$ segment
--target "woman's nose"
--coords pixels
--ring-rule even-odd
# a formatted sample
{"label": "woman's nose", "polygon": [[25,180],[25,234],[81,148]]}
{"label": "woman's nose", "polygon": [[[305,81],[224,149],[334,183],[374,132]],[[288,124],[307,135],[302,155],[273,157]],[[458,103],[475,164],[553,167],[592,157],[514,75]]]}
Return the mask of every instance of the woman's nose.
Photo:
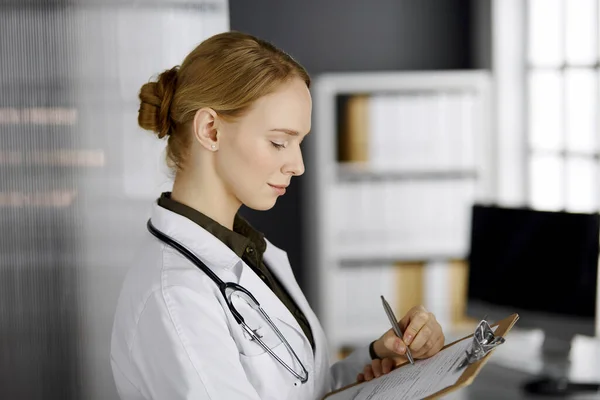
{"label": "woman's nose", "polygon": [[293,158],[284,166],[283,174],[290,174],[294,176],[298,176],[302,175],[305,171],[305,166],[304,166],[302,153],[299,147],[298,147],[294,154]]}

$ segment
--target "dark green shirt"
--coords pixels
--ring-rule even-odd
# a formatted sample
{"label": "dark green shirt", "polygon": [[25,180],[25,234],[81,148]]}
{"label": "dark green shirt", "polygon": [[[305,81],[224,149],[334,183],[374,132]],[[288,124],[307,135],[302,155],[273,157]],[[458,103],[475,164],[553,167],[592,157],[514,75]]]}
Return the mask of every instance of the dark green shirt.
{"label": "dark green shirt", "polygon": [[234,220],[233,231],[225,227],[202,213],[171,198],[171,192],[164,192],[158,200],[158,205],[187,218],[193,221],[220,240],[226,245],[248,265],[285,305],[295,318],[310,342],[314,351],[314,341],[310,326],[305,316],[282,285],[270,271],[263,261],[263,255],[266,249],[266,243],[262,234],[256,230],[244,219],[237,213]]}

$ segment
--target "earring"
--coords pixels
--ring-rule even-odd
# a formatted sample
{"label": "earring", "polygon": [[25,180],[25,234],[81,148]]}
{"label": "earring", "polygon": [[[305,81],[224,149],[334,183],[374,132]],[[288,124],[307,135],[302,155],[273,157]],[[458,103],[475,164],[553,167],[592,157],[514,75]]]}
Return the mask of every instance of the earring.
{"label": "earring", "polygon": [[212,150],[216,149],[216,145],[212,144],[211,147],[211,149],[214,149]]}

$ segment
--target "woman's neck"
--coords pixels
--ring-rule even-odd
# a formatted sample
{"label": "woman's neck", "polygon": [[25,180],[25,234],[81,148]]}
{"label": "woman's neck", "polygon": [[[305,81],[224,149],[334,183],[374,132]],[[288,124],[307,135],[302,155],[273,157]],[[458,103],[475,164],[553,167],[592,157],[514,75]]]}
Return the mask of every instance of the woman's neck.
{"label": "woman's neck", "polygon": [[215,176],[201,176],[188,172],[178,171],[175,179],[171,196],[174,200],[192,208],[202,213],[227,228],[233,231],[233,224],[235,216],[241,205],[238,200],[227,191],[222,181]]}

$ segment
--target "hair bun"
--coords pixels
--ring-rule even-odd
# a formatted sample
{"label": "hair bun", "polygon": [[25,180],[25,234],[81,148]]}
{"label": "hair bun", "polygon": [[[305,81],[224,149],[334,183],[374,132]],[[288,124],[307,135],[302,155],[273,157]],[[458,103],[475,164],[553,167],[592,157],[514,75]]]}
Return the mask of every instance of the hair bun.
{"label": "hair bun", "polygon": [[170,111],[176,89],[179,67],[177,66],[161,73],[158,78],[157,82],[148,82],[141,87],[139,95],[140,101],[140,108],[138,112],[138,124],[144,129],[155,132],[161,139],[171,134],[174,127],[174,121],[172,120]]}

